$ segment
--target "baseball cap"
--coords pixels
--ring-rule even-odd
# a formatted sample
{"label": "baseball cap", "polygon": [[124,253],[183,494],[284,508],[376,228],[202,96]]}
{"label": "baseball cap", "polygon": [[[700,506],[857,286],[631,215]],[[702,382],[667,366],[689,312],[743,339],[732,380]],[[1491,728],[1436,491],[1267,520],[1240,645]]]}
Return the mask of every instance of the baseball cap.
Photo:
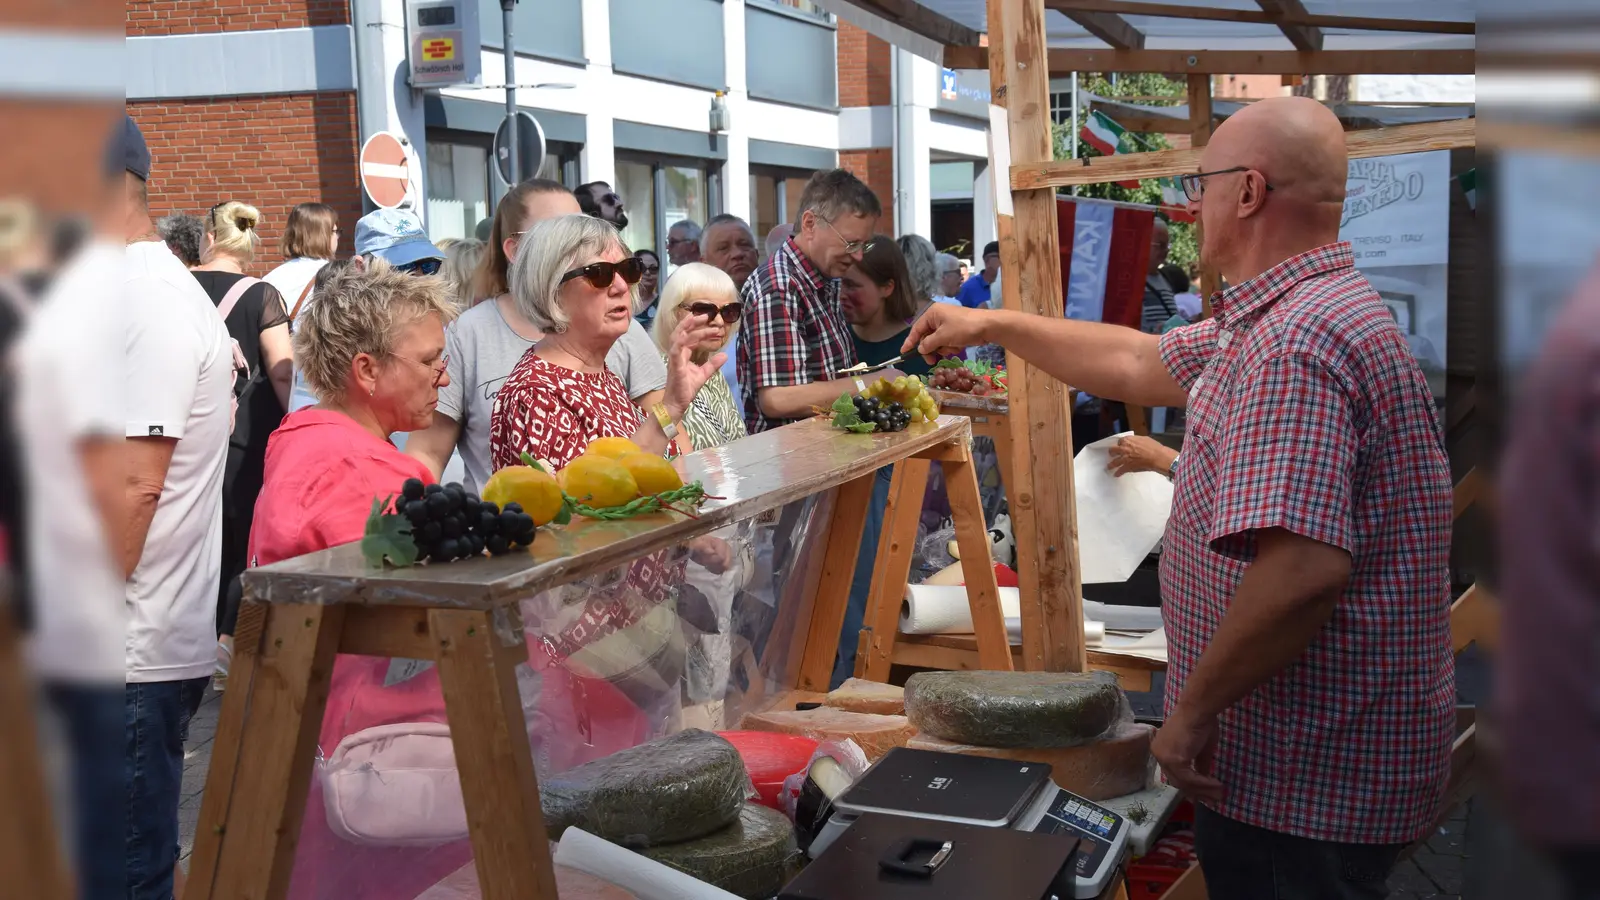
{"label": "baseball cap", "polygon": [[358,219],[355,237],[355,252],[359,255],[375,255],[395,266],[404,266],[425,259],[445,259],[445,254],[428,239],[418,218],[409,212],[392,209],[379,209]]}
{"label": "baseball cap", "polygon": [[148,181],[151,165],[151,153],[139,127],[129,114],[125,113],[119,144],[123,168],[143,180]]}

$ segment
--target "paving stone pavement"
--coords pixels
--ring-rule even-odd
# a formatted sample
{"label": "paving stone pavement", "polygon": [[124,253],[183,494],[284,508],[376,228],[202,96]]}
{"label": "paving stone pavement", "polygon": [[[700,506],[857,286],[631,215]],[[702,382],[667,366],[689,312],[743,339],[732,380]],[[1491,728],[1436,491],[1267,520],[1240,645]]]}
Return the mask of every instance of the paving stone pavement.
{"label": "paving stone pavement", "polygon": [[[1474,818],[1466,805],[1456,809],[1449,822],[1415,855],[1398,866],[1389,881],[1389,900],[1463,900],[1469,861],[1468,832]],[[180,812],[181,856],[186,862],[191,852],[222,694],[208,690],[201,707],[191,724],[186,753]]]}

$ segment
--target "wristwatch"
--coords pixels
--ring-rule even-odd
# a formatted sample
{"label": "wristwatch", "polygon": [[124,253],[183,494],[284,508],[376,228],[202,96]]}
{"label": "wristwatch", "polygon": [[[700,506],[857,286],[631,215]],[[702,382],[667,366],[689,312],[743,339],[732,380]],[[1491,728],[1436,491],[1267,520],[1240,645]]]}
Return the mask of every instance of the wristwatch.
{"label": "wristwatch", "polygon": [[1181,454],[1175,455],[1167,470],[1166,474],[1170,481],[1171,480],[1175,479],[1176,472]]}
{"label": "wristwatch", "polygon": [[677,426],[673,423],[667,408],[663,402],[658,401],[652,406],[651,410],[662,429],[667,439],[668,451],[665,455],[670,456],[678,430]]}

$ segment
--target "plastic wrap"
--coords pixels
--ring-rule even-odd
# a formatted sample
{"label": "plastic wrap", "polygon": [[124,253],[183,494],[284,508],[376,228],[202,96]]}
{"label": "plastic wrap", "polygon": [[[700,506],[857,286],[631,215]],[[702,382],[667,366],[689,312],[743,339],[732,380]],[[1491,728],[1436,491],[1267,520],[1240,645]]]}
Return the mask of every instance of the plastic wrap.
{"label": "plastic wrap", "polygon": [[645,847],[697,839],[734,823],[747,798],[755,794],[738,750],[724,738],[710,732],[692,729],[654,740],[544,779],[540,784],[541,803],[550,835],[557,839],[568,827],[575,827],[626,847]]}
{"label": "plastic wrap", "polygon": [[866,771],[872,765],[862,750],[854,741],[846,739],[841,741],[829,741],[819,744],[804,768],[785,779],[780,797],[780,809],[793,821],[796,817],[796,806],[802,787],[810,772],[811,767],[819,758],[828,757],[838,763],[842,771],[852,782]]}
{"label": "plastic wrap", "polygon": [[977,671],[973,672],[925,672],[912,675],[906,685],[907,716],[920,732],[955,743],[1007,748],[1078,746],[1098,738],[1120,723],[1132,721],[1132,710],[1114,675],[1106,672],[1066,673]]}
{"label": "plastic wrap", "polygon": [[800,857],[793,826],[784,815],[765,806],[747,802],[732,825],[697,840],[642,849],[637,852],[651,859],[747,900],[764,900],[776,894],[798,871]]}
{"label": "plastic wrap", "polygon": [[863,750],[849,739],[841,741],[832,741],[821,744],[805,769],[787,778],[780,798],[785,815],[794,822],[798,847],[803,852],[808,851],[812,842],[833,814],[835,800],[871,766]]}

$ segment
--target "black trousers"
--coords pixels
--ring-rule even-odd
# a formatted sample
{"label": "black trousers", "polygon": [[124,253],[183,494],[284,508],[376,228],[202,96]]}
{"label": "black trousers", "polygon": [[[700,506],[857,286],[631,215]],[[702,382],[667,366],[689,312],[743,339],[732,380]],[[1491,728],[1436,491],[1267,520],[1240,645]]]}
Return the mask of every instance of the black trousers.
{"label": "black trousers", "polygon": [[1314,840],[1271,831],[1224,817],[1197,803],[1195,827],[1196,847],[1209,897],[1230,900],[1385,900],[1387,879],[1405,844],[1347,844]]}

